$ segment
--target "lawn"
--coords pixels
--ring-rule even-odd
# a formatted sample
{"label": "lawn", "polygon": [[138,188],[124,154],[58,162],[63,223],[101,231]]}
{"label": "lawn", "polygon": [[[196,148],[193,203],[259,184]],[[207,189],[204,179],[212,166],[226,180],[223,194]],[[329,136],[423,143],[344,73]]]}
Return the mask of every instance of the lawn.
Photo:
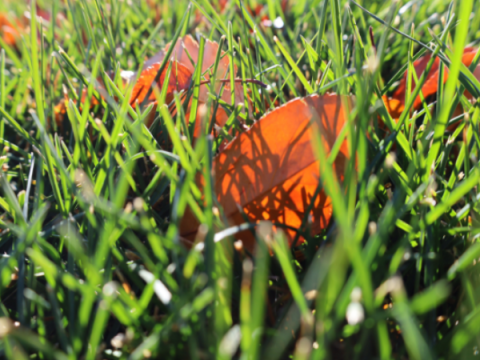
{"label": "lawn", "polygon": [[316,359],[468,359],[478,357],[480,349],[480,243],[480,163],[480,80],[480,20],[479,1],[274,0],[39,0],[21,1],[3,0],[0,9],[0,359]]}

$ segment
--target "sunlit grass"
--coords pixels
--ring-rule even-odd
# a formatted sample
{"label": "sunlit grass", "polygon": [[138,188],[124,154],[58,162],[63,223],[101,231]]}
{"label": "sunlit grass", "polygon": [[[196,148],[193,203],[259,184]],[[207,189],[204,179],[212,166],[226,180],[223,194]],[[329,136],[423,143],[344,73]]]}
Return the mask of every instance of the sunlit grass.
{"label": "sunlit grass", "polygon": [[[461,63],[463,47],[477,44],[480,34],[479,1],[389,2],[324,0],[282,1],[227,1],[225,6],[205,0],[141,1],[39,1],[33,11],[23,1],[0,3],[0,10],[20,32],[15,43],[9,45],[0,29],[0,265],[0,354],[7,359],[136,359],[151,358],[232,359],[425,359],[470,358],[478,355],[480,328],[478,261],[479,207],[479,107],[462,95],[466,89],[477,99],[480,95],[480,83],[472,73],[480,60],[477,55],[469,69]],[[323,176],[318,185],[333,198],[333,221],[320,235],[308,236],[309,217],[298,231],[307,241],[290,250],[281,231],[272,233],[270,226],[245,224],[232,229],[217,206],[209,168],[222,143],[242,130],[236,119],[242,118],[248,126],[276,107],[296,97],[328,92],[355,97],[355,102],[344,101],[350,119],[343,135],[349,140],[351,156],[341,183],[332,170],[335,156],[326,154],[318,138],[313,140]],[[210,86],[198,66],[189,89],[158,109],[152,128],[143,126],[152,106],[129,103],[132,86],[122,81],[122,70],[139,71],[146,59],[187,33],[197,38],[201,54],[207,39],[220,43],[232,63],[227,76],[231,87],[238,77],[251,101],[242,105],[210,98],[212,109],[224,109],[230,119],[216,139],[203,134],[195,141],[192,136],[200,86]],[[434,107],[430,98],[417,113],[411,108],[427,76],[414,74],[413,62],[427,53],[440,58],[445,66],[439,77],[449,76],[445,86],[439,86]],[[409,89],[415,88],[397,122],[386,112],[381,95],[391,95],[406,70]],[[203,247],[185,248],[179,236],[180,221],[188,207],[202,223]],[[233,233],[251,228],[258,242],[252,254],[241,250],[234,237],[221,232],[227,228]],[[464,110],[454,131],[447,130],[458,103]],[[193,99],[189,119],[184,111],[168,112],[175,105],[179,110],[183,99]],[[194,180],[198,171],[206,175],[203,194]],[[165,86],[156,94],[161,103],[165,96]],[[158,71],[173,68],[165,60]],[[67,99],[62,113],[55,107]],[[99,104],[88,105],[94,95]],[[218,68],[219,52],[212,69]]]}

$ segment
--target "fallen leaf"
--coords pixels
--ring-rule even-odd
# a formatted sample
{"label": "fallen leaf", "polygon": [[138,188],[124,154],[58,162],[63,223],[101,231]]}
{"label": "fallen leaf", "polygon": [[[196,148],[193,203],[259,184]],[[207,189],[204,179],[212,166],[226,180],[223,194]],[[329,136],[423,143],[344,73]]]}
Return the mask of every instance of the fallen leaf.
{"label": "fallen leaf", "polygon": [[[170,61],[173,62],[166,94],[166,103],[170,103],[173,99],[174,93],[186,90],[190,87],[195,68],[194,64],[198,63],[199,49],[199,44],[189,35],[183,38],[179,38],[173,50]],[[165,48],[146,61],[138,79],[134,85],[129,101],[131,106],[135,107],[137,103],[143,103],[148,93],[150,93],[146,103],[155,105],[144,121],[148,127],[152,124],[156,114],[156,97],[154,92],[150,90],[160,67],[171,44],[167,44]],[[202,68],[206,82],[211,78],[208,70],[213,71],[213,67],[219,47],[218,43],[206,40]],[[200,88],[198,100],[194,137],[198,137],[201,126],[201,117],[208,112],[206,108],[209,96],[209,89],[204,83]],[[230,83],[218,81],[214,86],[214,91],[225,103],[231,103],[231,96]],[[230,60],[222,50],[222,57],[219,62],[216,75],[217,80],[228,79],[230,68]],[[229,117],[225,110],[219,105],[215,114],[215,121],[217,126],[224,127]],[[234,88],[236,105],[244,102],[243,87],[241,83],[236,82]],[[55,117],[58,125],[64,120],[65,109],[64,104],[60,103],[55,109]],[[168,70],[168,63],[163,69],[156,87],[161,92]],[[133,81],[137,76],[137,72],[124,72],[121,77],[126,81]],[[186,121],[190,120],[191,98],[186,113]],[[83,104],[85,92],[84,90],[81,101]],[[238,71],[235,66],[234,72]]]}
{"label": "fallen leaf", "polygon": [[[19,41],[21,40],[21,35],[26,35],[29,30],[30,22],[30,12],[26,11],[22,16],[18,17],[11,13],[0,12],[0,36],[7,45],[11,47],[20,47]],[[52,20],[50,12],[44,9],[37,4],[36,5],[36,12],[37,20],[47,23]],[[57,25],[61,27],[61,17],[65,18],[62,13],[58,13]],[[39,42],[41,37],[40,31],[37,35]]]}
{"label": "fallen leaf", "polygon": [[[384,102],[386,109],[394,121],[397,122],[400,116],[404,109],[405,108],[404,103],[397,99],[388,97],[386,96],[382,96],[382,101]],[[386,125],[381,119],[379,115],[378,117],[378,126],[380,130],[382,130],[384,135],[390,132],[389,128]]]}
{"label": "fallen leaf", "polygon": [[[439,72],[440,59],[436,58],[432,67],[421,90],[424,98],[426,99],[431,96],[437,93]],[[403,104],[405,104],[405,100],[406,88],[408,72],[405,73],[396,91],[394,92],[393,97],[398,100]],[[414,62],[414,66],[417,77],[419,79],[431,58],[431,54],[427,54]],[[477,50],[471,47],[465,47],[462,59],[463,64],[469,67],[477,51]],[[418,109],[421,105],[422,102],[419,94],[415,100],[413,106],[414,109]],[[480,78],[480,68],[478,65],[473,74],[478,78]],[[448,68],[445,67],[444,78],[444,84],[448,78]],[[415,83],[412,81],[412,93],[415,88]]]}
{"label": "fallen leaf", "polygon": [[[160,67],[161,63],[157,62],[143,70],[138,80],[135,84],[129,101],[131,106],[134,108],[137,102],[140,104],[144,102],[149,91],[151,92],[147,101],[156,102],[156,96],[154,92],[150,90]],[[187,90],[190,85],[192,73],[189,69],[180,63],[176,62],[173,62],[168,84],[165,102],[168,103],[173,100],[173,94],[182,90]],[[160,76],[157,86],[158,90],[161,91],[168,71],[168,66],[165,67]],[[155,110],[152,111],[147,121],[147,126],[150,126],[155,114]]]}
{"label": "fallen leaf", "polygon": [[382,99],[386,107],[386,108],[390,115],[394,120],[398,120],[405,107],[404,102],[395,98],[388,98],[387,96],[383,96]]}
{"label": "fallen leaf", "polygon": [[[193,75],[195,68],[194,64],[198,64],[199,50],[199,45],[189,34],[183,38],[179,38],[175,45],[170,59],[177,62],[181,68],[178,81],[180,88],[176,89],[172,85],[171,92],[167,92],[167,98],[172,95],[174,90],[183,89],[187,81],[188,74]],[[156,74],[153,68],[156,67],[157,71],[167,52],[172,44],[167,44],[164,50],[161,50],[145,62],[139,81],[142,87],[148,88],[148,80],[152,82]],[[205,73],[205,79],[209,80],[219,47],[218,43],[206,39],[202,64],[202,74]],[[221,52],[222,57],[219,62],[216,75],[216,79],[221,80],[229,78],[230,62],[224,51]],[[216,82],[213,91],[224,101],[229,104],[231,103],[231,91],[229,83]],[[207,105],[209,89],[206,85],[201,85],[199,95],[199,107],[196,116],[196,120],[200,120],[201,115],[207,112],[201,109]],[[221,127],[224,126],[228,119],[228,115],[223,108],[219,105],[215,117],[216,124]],[[236,82],[234,87],[235,97],[235,105],[245,102],[242,83]],[[196,121],[196,125],[194,136],[199,134],[200,126],[200,121]],[[136,78],[136,73],[132,72],[125,78],[129,80]],[[190,108],[190,103],[187,108],[186,119],[189,120]],[[158,86],[161,87],[162,81],[160,81]],[[236,74],[237,70],[235,66],[234,73]],[[131,96],[134,97],[135,89]],[[175,81],[170,78],[170,82]],[[142,95],[146,96],[146,92]],[[150,122],[154,119],[149,119]]]}
{"label": "fallen leaf", "polygon": [[[311,140],[314,129],[312,123],[318,125],[326,151],[329,152],[346,122],[346,116],[343,109],[340,97],[335,95],[313,95],[305,98],[293,100],[267,114],[257,122],[247,131],[237,136],[213,161],[214,188],[218,201],[231,225],[245,223],[241,210],[245,213],[251,222],[266,220],[298,229],[302,223],[313,196],[319,184],[319,165],[312,147]],[[331,200],[321,190],[314,202],[311,212],[311,234],[317,234],[328,225],[332,214]],[[180,231],[182,238],[193,241],[199,224],[191,212],[187,211],[181,223]],[[345,166],[349,155],[347,141],[344,140],[334,163],[337,178],[342,180]],[[235,236],[243,241],[246,249],[252,249],[255,241],[253,235],[246,231]],[[291,244],[297,232],[287,228],[286,233]],[[203,180],[200,176],[197,180],[203,187]]]}
{"label": "fallen leaf", "polygon": [[0,36],[7,45],[11,46],[15,46],[21,35],[19,31],[24,29],[22,22],[17,19],[11,19],[4,13],[0,13]]}

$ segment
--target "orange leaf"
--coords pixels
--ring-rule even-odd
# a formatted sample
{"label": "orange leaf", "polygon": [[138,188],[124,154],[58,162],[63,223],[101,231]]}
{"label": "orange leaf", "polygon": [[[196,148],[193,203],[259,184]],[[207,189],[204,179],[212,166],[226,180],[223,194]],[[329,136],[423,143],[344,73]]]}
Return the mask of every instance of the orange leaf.
{"label": "orange leaf", "polygon": [[[198,63],[199,49],[199,44],[189,35],[182,39],[177,42],[172,57],[186,66],[193,72],[194,68],[186,52],[190,55],[194,63]],[[205,43],[204,56],[202,63],[202,73],[204,73],[209,69],[211,70],[206,73],[205,78],[210,79],[209,72],[213,72],[213,67],[219,47],[218,43],[211,41],[207,39]],[[224,51],[222,51],[216,74],[216,79],[224,79],[229,78],[229,71],[230,63],[229,58]],[[217,125],[221,127],[224,126],[228,119],[228,115],[222,107],[218,107],[215,120]],[[235,83],[234,87],[235,95],[235,104],[244,103],[243,86],[239,83]],[[207,103],[209,90],[207,86],[201,86],[199,96],[200,108]],[[221,99],[230,105],[231,102],[231,93],[230,84],[226,83],[223,88]],[[196,122],[196,127],[194,135],[198,135],[200,122],[201,111],[197,111]],[[222,87],[222,83],[215,83],[215,93],[219,96]],[[234,73],[237,74],[237,68],[234,66]],[[187,109],[187,116],[190,113]],[[166,50],[169,48],[167,44]]]}
{"label": "orange leaf", "polygon": [[[136,102],[141,103],[144,101],[154,81],[161,64],[162,63],[158,62],[143,70],[132,91],[130,103],[134,108]],[[180,63],[174,61],[171,71],[167,91],[166,103],[167,103],[173,100],[173,92],[175,91],[179,92],[182,90],[186,90],[190,85],[192,72],[189,69]],[[159,91],[162,89],[168,69],[166,65],[160,76],[159,82],[157,84]],[[156,101],[155,93],[151,90],[148,100],[151,101]]]}
{"label": "orange leaf", "polygon": [[[437,93],[438,86],[439,68],[440,61],[438,57],[434,62],[434,63],[421,90],[425,99]],[[394,92],[393,97],[404,104],[405,101],[406,87],[408,72],[405,73],[396,91]],[[431,57],[431,53],[422,57],[413,63],[418,79],[422,75]],[[465,47],[462,62],[469,67],[475,55],[477,50],[471,47]],[[421,104],[421,99],[419,95],[415,100],[413,105],[414,109],[418,109]],[[448,69],[445,67],[444,80],[444,84],[448,78]],[[480,69],[475,69],[475,74],[478,78],[480,74]],[[415,88],[414,82],[412,82],[412,93]]]}
{"label": "orange leaf", "polygon": [[383,96],[382,99],[384,101],[386,108],[390,115],[394,120],[398,120],[405,107],[403,102],[395,98],[387,98],[387,96]]}
{"label": "orange leaf", "polygon": [[[23,24],[19,20],[15,20],[11,21],[8,19],[6,14],[0,12],[0,35],[7,45],[11,46],[15,46],[21,35],[19,31],[20,29],[23,30],[24,28]],[[15,25],[12,23],[15,22]]]}
{"label": "orange leaf", "polygon": [[[404,103],[397,99],[393,98],[388,98],[386,95],[382,96],[382,101],[384,102],[386,109],[394,121],[397,122],[400,116],[404,109]],[[381,119],[379,115],[378,118],[378,127],[385,133],[389,133],[389,129]]]}
{"label": "orange leaf", "polygon": [[[183,38],[179,38],[172,52],[171,60],[176,62],[178,69],[176,74],[172,71],[173,76],[170,77],[170,81],[169,88],[167,92],[167,102],[172,99],[173,91],[179,91],[183,89],[187,89],[190,84],[191,77],[195,69],[194,64],[198,63],[199,51],[199,45],[189,34]],[[150,87],[162,61],[171,44],[167,44],[165,48],[146,61],[139,80],[134,88],[130,102],[133,105],[136,100],[142,102]],[[202,73],[205,73],[205,78],[210,80],[210,72],[213,72],[213,67],[219,47],[219,44],[206,39],[202,64]],[[199,95],[199,106],[197,111],[194,137],[198,136],[200,130],[201,116],[206,113],[205,108],[208,98],[209,89],[206,85],[201,85]],[[222,57],[219,62],[216,75],[217,80],[228,78],[230,62],[228,56],[222,51]],[[218,126],[224,126],[228,119],[228,115],[223,108],[219,107],[216,113],[215,121]],[[244,96],[242,84],[236,82],[234,87],[235,95],[235,104],[244,103]],[[226,83],[223,88],[220,98],[230,104],[231,102],[231,93],[230,84]],[[222,83],[218,82],[214,86],[215,93],[219,95],[222,88]],[[186,119],[189,120],[190,108],[189,103],[186,113]],[[165,76],[163,73],[158,86],[161,88]],[[154,112],[147,120],[147,125],[153,121]],[[153,93],[149,99],[154,102],[155,98]],[[135,78],[135,73],[131,73],[129,78]],[[235,66],[234,73],[238,72]]]}
{"label": "orange leaf", "polygon": [[[172,52],[171,59],[182,65],[192,74],[196,67],[191,63],[198,64],[199,45],[189,34],[183,38],[178,39]],[[204,57],[202,63],[202,74],[209,70],[213,73],[213,67],[219,47],[218,43],[206,39],[204,51]],[[228,78],[230,61],[223,50],[221,53],[222,57],[219,62],[216,77],[218,80]],[[170,48],[171,44],[167,44],[164,50],[161,50],[145,62],[142,74],[156,64],[160,64],[165,57],[165,53]],[[236,103],[244,102],[243,92],[243,88],[241,84],[236,84],[235,89]],[[208,89],[205,85],[200,88],[199,101],[206,104],[208,97]],[[229,84],[226,84],[221,98],[230,104],[231,93]],[[218,93],[222,84],[218,83],[215,89]],[[206,72],[205,76],[208,81],[210,74]],[[188,55],[190,55],[192,60],[191,62]],[[132,73],[132,77],[134,78],[135,73]],[[235,73],[237,71],[235,66]]]}
{"label": "orange leaf", "polygon": [[[245,212],[251,222],[266,220],[296,228],[300,227],[319,183],[319,165],[311,145],[311,138],[314,130],[310,124],[315,123],[320,130],[326,150],[330,151],[346,121],[340,97],[335,95],[313,96],[293,100],[283,106],[272,111],[257,122],[247,131],[237,136],[213,161],[214,181],[214,188],[225,215],[233,225],[245,222],[239,209]],[[321,190],[309,215],[312,217],[311,230],[312,234],[318,233],[327,226],[332,215],[331,201]],[[193,241],[199,223],[188,210],[181,222],[180,230],[182,237]],[[348,145],[345,139],[335,161],[334,166],[338,178],[342,179],[348,155]],[[243,232],[236,236],[244,241],[245,247],[252,249],[254,242],[251,232]],[[294,230],[286,230],[291,245],[296,233]],[[202,186],[203,180],[199,177],[198,181]]]}

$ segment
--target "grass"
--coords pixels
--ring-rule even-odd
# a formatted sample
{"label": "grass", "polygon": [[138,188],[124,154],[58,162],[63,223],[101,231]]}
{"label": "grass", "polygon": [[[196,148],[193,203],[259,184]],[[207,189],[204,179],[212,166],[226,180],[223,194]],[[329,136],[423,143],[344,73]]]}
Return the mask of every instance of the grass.
{"label": "grass", "polygon": [[[480,29],[479,0],[404,2],[300,0],[283,7],[281,1],[228,1],[223,9],[207,0],[147,1],[37,1],[37,7],[14,1],[2,2],[0,9],[10,18],[29,22],[14,46],[0,39],[0,278],[0,354],[6,359],[141,359],[146,358],[211,359],[468,359],[478,357],[480,344],[479,237],[480,222],[479,106],[463,97],[465,88],[478,99],[480,82],[472,75],[478,56],[469,70],[461,62],[463,46],[478,44]],[[205,135],[192,143],[193,120],[188,123],[183,110],[173,117],[165,106],[159,106],[156,120],[149,130],[142,123],[150,108],[129,106],[131,88],[121,83],[120,70],[140,70],[145,59],[186,33],[198,37],[201,52],[207,39],[219,42],[238,69],[229,68],[228,78],[256,79],[268,85],[266,91],[255,82],[244,82],[243,91],[251,96],[252,117],[233,102],[211,100],[214,112],[222,107],[230,117],[225,130],[240,131],[236,118],[245,118],[248,124],[294,97],[329,92],[355,96],[355,104],[350,106],[347,136],[355,162],[349,161],[342,185],[333,177],[334,154],[327,155],[318,139],[313,141],[321,165],[323,189],[333,198],[334,219],[326,230],[317,236],[308,236],[308,217],[300,229],[307,241],[290,250],[280,232],[273,234],[266,224],[227,228],[207,177],[204,195],[194,184],[197,171],[208,172],[221,141],[231,137],[228,131],[219,132],[218,140]],[[426,76],[415,77],[412,62],[427,52],[439,57],[449,70],[448,82],[438,89],[435,108],[425,102],[422,112],[409,111]],[[392,93],[404,72],[408,71],[408,87],[417,86],[396,124],[377,98]],[[187,206],[202,220],[205,247],[188,249],[179,241],[179,225]],[[233,234],[244,228],[256,229],[257,247],[251,256],[235,251]],[[198,66],[186,96],[193,97],[193,110],[203,76]],[[458,103],[467,113],[451,133],[446,127]],[[70,99],[60,122],[52,121],[65,93]],[[59,22],[34,16],[36,10],[59,15]],[[102,100],[91,109],[88,103],[93,95]],[[377,119],[391,131],[387,135],[378,128]],[[263,16],[284,26],[267,26]],[[106,85],[100,97],[99,79]],[[250,11],[262,4],[260,15]],[[165,61],[160,68],[174,71]],[[86,103],[78,101],[87,90]]]}

